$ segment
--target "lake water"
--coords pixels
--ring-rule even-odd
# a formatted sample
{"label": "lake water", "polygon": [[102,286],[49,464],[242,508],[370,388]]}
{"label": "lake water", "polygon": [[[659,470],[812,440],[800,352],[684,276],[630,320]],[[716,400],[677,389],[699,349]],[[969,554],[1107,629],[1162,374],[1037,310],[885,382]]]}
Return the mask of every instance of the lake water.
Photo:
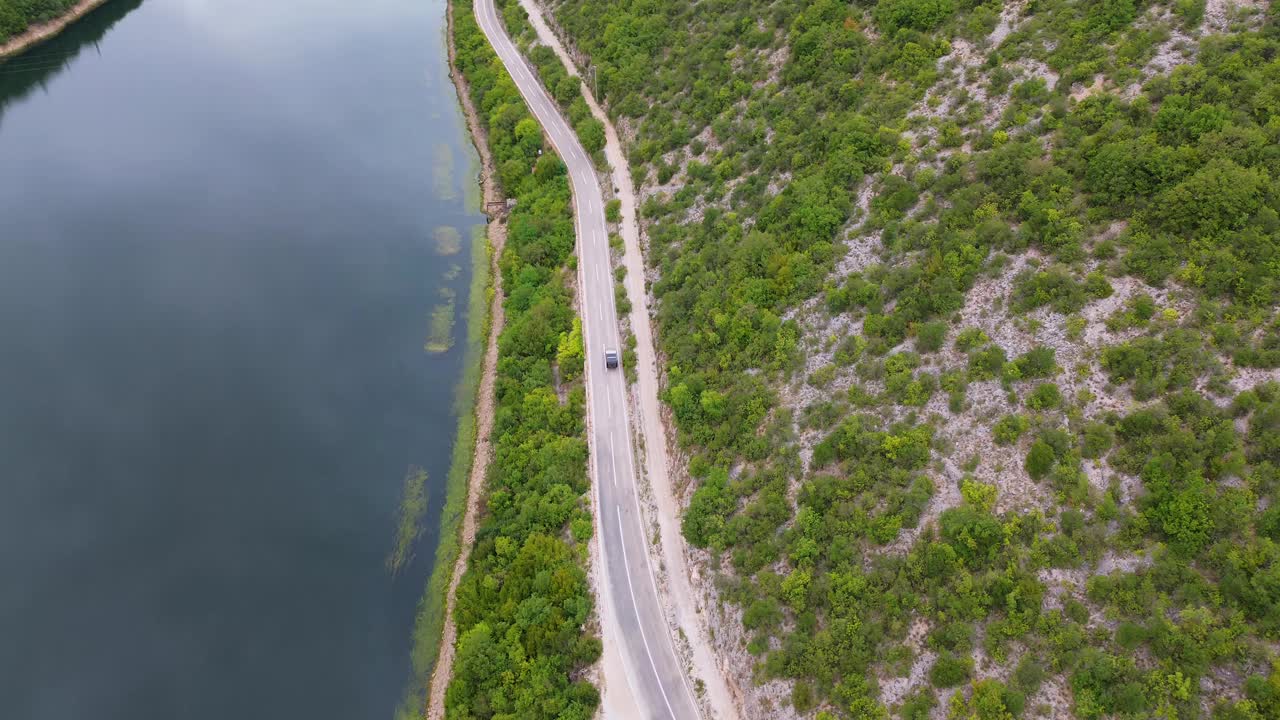
{"label": "lake water", "polygon": [[[463,364],[474,208],[474,166],[444,58],[444,0],[113,0],[64,35],[0,67],[0,717],[16,720],[389,719],[407,684],[413,614],[428,572],[456,420],[454,399]],[[394,577],[386,568],[404,476],[412,466],[428,471],[431,502],[414,562]]]}

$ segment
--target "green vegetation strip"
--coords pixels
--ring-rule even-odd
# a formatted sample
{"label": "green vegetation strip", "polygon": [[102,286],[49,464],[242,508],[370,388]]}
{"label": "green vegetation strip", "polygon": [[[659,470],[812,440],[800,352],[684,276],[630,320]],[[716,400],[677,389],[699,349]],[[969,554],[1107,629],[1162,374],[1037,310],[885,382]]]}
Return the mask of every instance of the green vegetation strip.
{"label": "green vegetation strip", "polygon": [[[508,220],[508,241],[499,263],[506,295],[503,302],[506,324],[500,336],[492,462],[487,477],[484,504],[467,568],[457,590],[455,620],[459,631],[454,671],[445,699],[447,718],[499,717],[585,719],[593,715],[600,699],[595,687],[575,678],[600,656],[601,642],[584,628],[594,606],[584,566],[592,529],[585,496],[589,488],[583,405],[586,392],[579,382],[555,386],[557,354],[580,364],[568,280],[575,235],[564,165],[551,153],[512,82],[476,24],[470,2],[455,2],[452,7],[457,64],[466,77],[486,130],[501,186],[518,201]],[[560,377],[577,377],[581,367],[561,369]],[[432,624],[430,640],[439,636],[438,624]],[[437,570],[453,564],[438,558]],[[447,572],[438,587],[447,586]]]}

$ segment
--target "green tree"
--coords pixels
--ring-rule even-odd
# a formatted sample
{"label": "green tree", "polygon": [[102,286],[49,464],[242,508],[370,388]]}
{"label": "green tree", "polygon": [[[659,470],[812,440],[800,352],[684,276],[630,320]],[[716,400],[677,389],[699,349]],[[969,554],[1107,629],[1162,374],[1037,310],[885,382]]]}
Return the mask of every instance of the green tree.
{"label": "green tree", "polygon": [[968,657],[959,657],[952,655],[942,655],[936,660],[929,673],[930,681],[935,687],[942,688],[954,687],[963,683],[971,676],[973,668],[973,660]]}
{"label": "green tree", "polygon": [[1053,448],[1042,439],[1037,439],[1031,446],[1025,461],[1025,469],[1032,478],[1038,480],[1043,479],[1052,468],[1056,460]]}
{"label": "green tree", "polygon": [[[997,680],[989,679],[973,682],[968,696],[961,692],[953,694],[949,717],[955,720],[1012,720],[1020,713],[1022,700]],[[1018,713],[1011,710],[1010,705],[1017,707]]]}
{"label": "green tree", "polygon": [[902,28],[910,28],[918,30],[931,30],[956,11],[952,0],[880,0],[875,9],[876,20],[890,32]]}
{"label": "green tree", "polygon": [[525,158],[534,158],[543,147],[542,130],[536,120],[531,117],[526,117],[518,122],[515,127],[515,140]]}
{"label": "green tree", "polygon": [[1043,383],[1036,386],[1027,399],[1027,406],[1035,410],[1052,409],[1061,404],[1062,400],[1062,396],[1057,386],[1053,383]]}
{"label": "green tree", "polygon": [[584,363],[584,352],[581,319],[574,317],[571,331],[561,333],[556,355],[557,363],[564,375],[565,380],[571,380],[575,378],[582,372]]}
{"label": "green tree", "polygon": [[725,540],[724,534],[727,517],[734,508],[734,500],[728,491],[728,474],[724,471],[716,468],[697,488],[684,515],[682,526],[684,536],[694,547],[723,547]]}
{"label": "green tree", "polygon": [[593,154],[604,148],[606,140],[605,126],[601,121],[588,117],[575,124],[575,131],[587,152]]}
{"label": "green tree", "polygon": [[921,324],[917,330],[916,348],[920,352],[928,353],[940,350],[944,344],[947,332],[947,323],[939,321]]}
{"label": "green tree", "polygon": [[943,538],[969,566],[982,566],[994,557],[1004,541],[1003,531],[999,522],[987,512],[968,506],[962,506],[944,511],[938,519]]}
{"label": "green tree", "polygon": [[1030,427],[1030,423],[1025,417],[1015,414],[1008,414],[997,421],[993,427],[993,436],[998,445],[1007,445],[1015,443]]}
{"label": "green tree", "polygon": [[1271,186],[1271,180],[1264,171],[1243,168],[1231,161],[1218,159],[1210,162],[1186,180],[1166,192],[1159,200],[1161,210],[1161,225],[1171,231],[1193,238],[1200,237],[1215,238],[1240,229],[1262,208],[1265,190]]}

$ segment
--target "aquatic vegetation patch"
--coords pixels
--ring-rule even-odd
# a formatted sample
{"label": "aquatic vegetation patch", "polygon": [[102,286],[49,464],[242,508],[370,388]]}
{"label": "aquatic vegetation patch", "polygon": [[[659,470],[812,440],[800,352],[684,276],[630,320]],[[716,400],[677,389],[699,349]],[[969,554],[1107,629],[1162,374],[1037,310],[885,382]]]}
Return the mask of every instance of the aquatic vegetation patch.
{"label": "aquatic vegetation patch", "polygon": [[434,149],[435,160],[432,164],[433,176],[433,188],[435,197],[442,200],[453,200],[459,198],[459,193],[455,180],[455,165],[452,147],[447,143],[438,143]]}
{"label": "aquatic vegetation patch", "polygon": [[437,254],[444,256],[450,256],[458,254],[461,250],[461,234],[457,229],[451,226],[439,226],[434,230],[433,237]]}
{"label": "aquatic vegetation patch", "polygon": [[393,547],[385,562],[387,569],[395,576],[412,561],[414,545],[422,532],[422,519],[428,506],[428,492],[426,486],[428,475],[426,471],[419,467],[411,467],[405,476],[401,502],[397,511],[396,532]]}
{"label": "aquatic vegetation patch", "polygon": [[456,315],[455,302],[456,292],[449,288],[440,288],[440,294],[442,301],[434,306],[429,321],[428,337],[423,349],[430,354],[438,354],[448,351],[453,345],[452,332]]}

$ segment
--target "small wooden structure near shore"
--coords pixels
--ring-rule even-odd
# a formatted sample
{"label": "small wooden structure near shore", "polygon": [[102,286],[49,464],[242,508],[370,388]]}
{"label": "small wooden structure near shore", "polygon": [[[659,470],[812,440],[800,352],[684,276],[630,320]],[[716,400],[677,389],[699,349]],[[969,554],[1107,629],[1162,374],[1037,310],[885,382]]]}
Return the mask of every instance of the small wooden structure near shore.
{"label": "small wooden structure near shore", "polygon": [[517,202],[516,198],[508,198],[504,200],[486,202],[484,205],[484,213],[491,217],[503,217],[510,212],[510,210],[516,206]]}

